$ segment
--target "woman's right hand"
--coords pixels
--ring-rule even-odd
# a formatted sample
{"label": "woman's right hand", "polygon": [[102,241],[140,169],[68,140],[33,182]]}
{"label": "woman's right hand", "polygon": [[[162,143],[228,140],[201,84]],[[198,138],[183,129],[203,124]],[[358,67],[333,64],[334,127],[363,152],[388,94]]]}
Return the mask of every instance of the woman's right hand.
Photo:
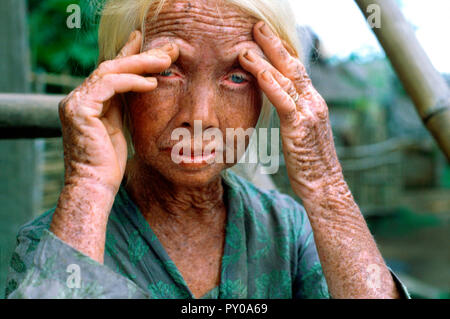
{"label": "woman's right hand", "polygon": [[115,195],[123,178],[127,159],[127,146],[123,131],[122,115],[123,107],[119,94],[130,92],[136,92],[140,93],[152,91],[157,87],[157,80],[153,77],[145,77],[141,74],[160,73],[169,67],[178,56],[178,50],[175,44],[170,43],[163,47],[140,53],[142,38],[141,31],[134,31],[130,36],[128,41],[115,59],[104,62],[85,80],[83,84],[72,92],[60,103],[59,114],[62,125],[65,165],[65,184],[84,184],[95,185]]}
{"label": "woman's right hand", "polygon": [[155,78],[145,78],[142,74],[160,73],[168,68],[178,58],[179,50],[175,44],[169,44],[161,48],[139,53],[143,36],[138,30],[130,34],[130,39],[115,59],[102,63],[85,82],[60,103],[59,109],[62,126],[65,164],[65,184],[61,192],[50,226],[50,231],[70,246],[99,262],[103,263],[106,231],[109,214],[124,174],[127,157],[127,144],[123,133],[122,112],[122,104],[118,94],[129,92],[150,92],[158,86]]}

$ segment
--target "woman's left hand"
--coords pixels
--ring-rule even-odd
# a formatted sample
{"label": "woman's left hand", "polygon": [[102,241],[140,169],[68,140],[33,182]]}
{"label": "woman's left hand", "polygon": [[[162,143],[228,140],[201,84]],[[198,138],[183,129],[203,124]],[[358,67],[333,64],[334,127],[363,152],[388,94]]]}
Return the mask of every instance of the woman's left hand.
{"label": "woman's left hand", "polygon": [[293,191],[302,199],[314,233],[315,242],[329,290],[333,298],[398,298],[399,294],[392,276],[381,255],[362,215],[343,177],[342,169],[337,157],[326,103],[313,86],[302,63],[286,45],[262,22],[258,22],[254,29],[254,38],[266,57],[254,50],[249,50],[240,54],[240,64],[256,77],[260,87],[275,107],[280,117],[280,127],[287,170]]}
{"label": "woman's left hand", "polygon": [[331,186],[342,183],[343,179],[341,167],[336,154],[326,102],[314,88],[303,64],[283,42],[264,22],[258,22],[254,28],[254,38],[269,61],[264,58],[253,49],[241,52],[240,62],[243,67],[257,78],[260,87],[277,110],[280,119],[283,148],[288,175],[294,191],[304,200],[312,199],[317,196],[321,196],[321,191],[327,192]]}

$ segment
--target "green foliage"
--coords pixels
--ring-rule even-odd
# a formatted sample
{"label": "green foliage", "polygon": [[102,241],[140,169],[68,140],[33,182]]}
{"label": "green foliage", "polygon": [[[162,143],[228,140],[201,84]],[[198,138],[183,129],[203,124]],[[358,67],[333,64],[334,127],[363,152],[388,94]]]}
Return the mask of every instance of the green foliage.
{"label": "green foliage", "polygon": [[[97,29],[98,15],[96,14],[100,6],[100,1],[96,1],[82,0],[78,1],[70,0],[28,0],[28,6],[29,32],[33,70],[43,70],[49,73],[65,73],[74,75],[85,76],[89,74],[95,66],[98,54],[97,37]],[[81,11],[81,29],[69,29],[66,23],[68,18],[72,12],[67,12],[67,7],[72,4],[76,4],[80,5]]]}

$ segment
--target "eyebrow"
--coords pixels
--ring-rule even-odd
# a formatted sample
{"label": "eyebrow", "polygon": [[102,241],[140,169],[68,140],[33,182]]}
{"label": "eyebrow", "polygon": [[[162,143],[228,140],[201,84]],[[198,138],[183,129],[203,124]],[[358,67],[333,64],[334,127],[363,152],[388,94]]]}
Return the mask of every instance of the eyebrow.
{"label": "eyebrow", "polygon": [[[180,54],[178,60],[174,63],[180,62],[181,65],[191,61],[195,59],[195,56],[190,54],[194,49],[188,41],[181,36],[172,34],[163,37],[159,37],[151,40],[147,43],[145,50],[149,50],[151,49],[150,45],[152,44],[152,47],[164,45],[171,40],[172,41],[178,40],[183,42],[183,45],[177,44],[180,50]],[[238,46],[243,47],[244,43],[247,43],[251,41],[243,41],[236,44],[232,47],[225,51],[223,55],[217,58],[220,62],[224,64],[227,68],[242,68],[242,67],[239,61],[239,53],[242,48],[235,48]]]}
{"label": "eyebrow", "polygon": [[[236,53],[235,57],[220,59],[217,64],[219,68],[227,71],[228,72],[233,70],[240,69],[244,70],[242,66],[239,61],[239,55],[237,54]],[[178,60],[174,62],[174,65],[177,65],[183,69],[187,68],[192,65],[190,61],[194,60],[180,53]]]}

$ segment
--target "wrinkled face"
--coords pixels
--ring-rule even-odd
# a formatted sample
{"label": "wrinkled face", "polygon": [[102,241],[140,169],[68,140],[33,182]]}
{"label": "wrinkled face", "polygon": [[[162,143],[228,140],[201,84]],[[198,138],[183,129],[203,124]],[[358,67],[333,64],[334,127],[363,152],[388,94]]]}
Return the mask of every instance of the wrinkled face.
{"label": "wrinkled face", "polygon": [[[245,130],[256,126],[262,106],[262,95],[255,78],[242,69],[238,60],[238,55],[244,48],[252,48],[262,52],[253,40],[252,29],[257,20],[249,16],[238,9],[216,0],[170,0],[165,6],[155,21],[147,20],[144,32],[144,51],[161,46],[172,40],[180,49],[180,57],[168,70],[156,76],[158,81],[158,89],[144,94],[132,94],[128,96],[128,103],[132,128],[133,141],[138,161],[153,168],[169,180],[176,184],[199,186],[208,183],[217,177],[222,170],[233,165],[216,161],[209,164],[204,162],[190,164],[173,162],[172,149],[181,139],[171,139],[172,132],[183,127],[192,133],[192,148],[194,144],[194,121],[201,121],[201,130],[216,129],[221,131],[225,140],[227,128],[235,129],[240,128]],[[208,144],[213,143],[204,141],[203,148]]]}

